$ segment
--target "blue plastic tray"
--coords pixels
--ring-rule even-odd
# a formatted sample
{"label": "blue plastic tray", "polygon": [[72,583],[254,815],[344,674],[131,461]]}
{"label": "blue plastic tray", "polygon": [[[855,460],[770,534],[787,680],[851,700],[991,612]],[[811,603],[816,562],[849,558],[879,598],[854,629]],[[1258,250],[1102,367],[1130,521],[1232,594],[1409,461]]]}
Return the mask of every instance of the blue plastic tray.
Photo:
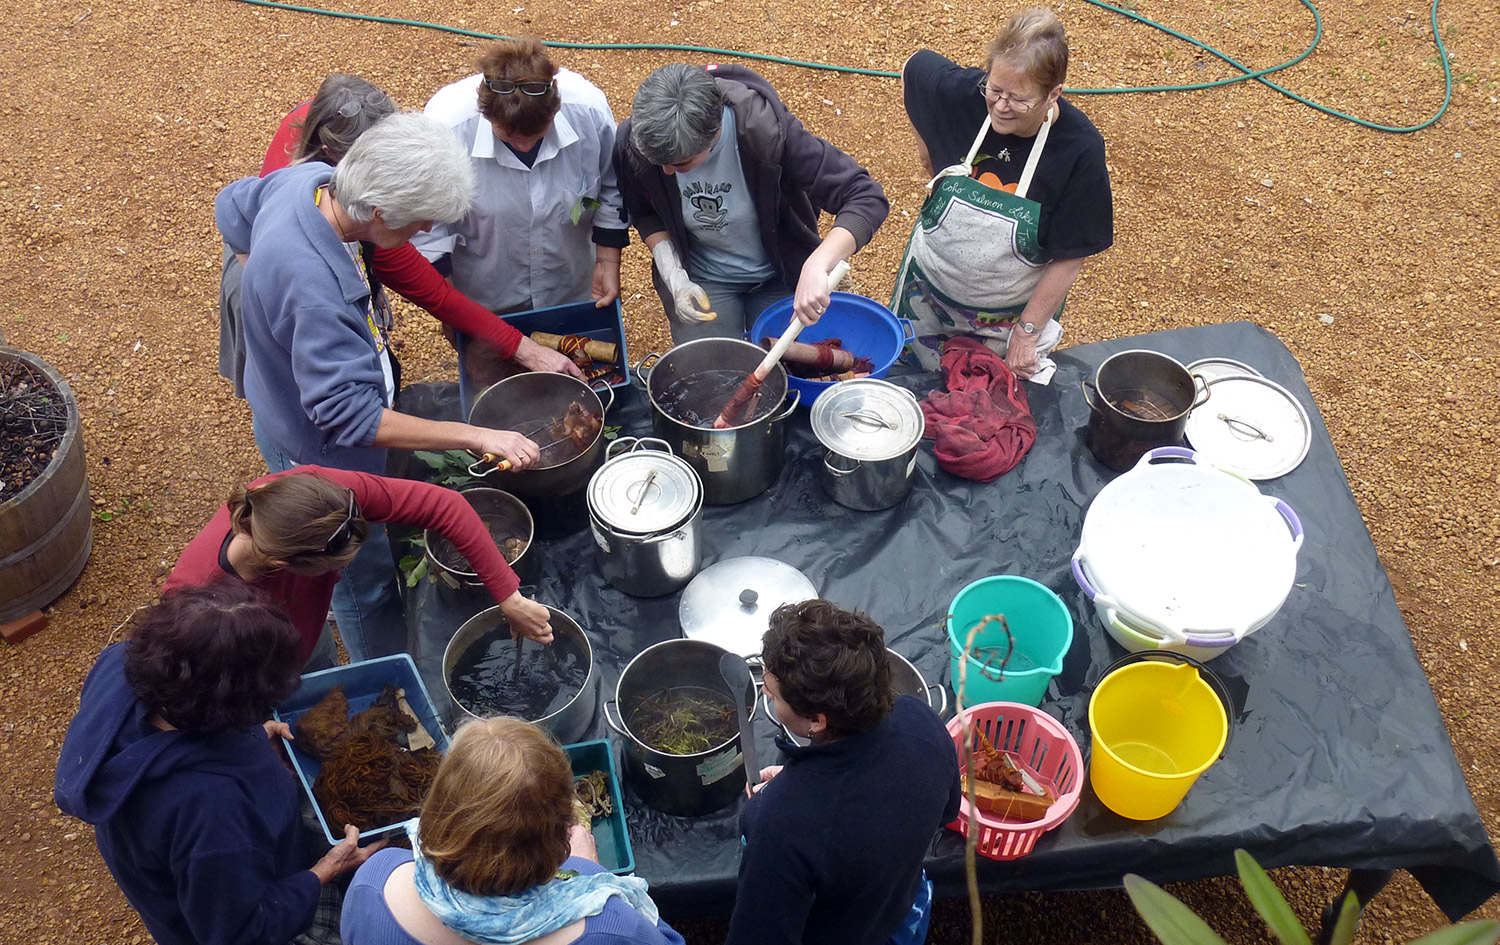
{"label": "blue plastic tray", "polygon": [[[596,308],[593,302],[573,303],[501,316],[507,322],[526,335],[538,330],[558,334],[573,334],[618,345],[619,355],[617,366],[622,378],[621,382],[613,385],[617,390],[630,385],[629,355],[627,349],[620,302],[617,298],[613,303],[602,308]],[[480,391],[474,390],[462,368],[459,377],[462,408],[466,418],[473,399]],[[466,339],[460,333],[459,340],[460,366]]]}
{"label": "blue plastic tray", "polygon": [[[352,716],[370,707],[386,685],[395,685],[404,690],[407,701],[441,752],[447,752],[449,740],[434,710],[431,699],[411,657],[406,654],[398,654],[303,675],[301,687],[275,710],[275,717],[291,726],[305,712],[322,700],[334,686],[343,685]],[[321,763],[298,749],[295,740],[289,744],[292,763],[330,844],[342,841],[342,824],[336,837],[313,795],[312,787],[321,769]],[[361,840],[380,836],[404,826],[406,820],[360,832]]]}
{"label": "blue plastic tray", "polygon": [[600,864],[615,874],[633,873],[634,859],[625,819],[623,800],[611,744],[608,740],[601,739],[562,746],[570,760],[574,776],[582,775],[599,769],[607,773],[614,812],[608,818],[596,820],[592,827]]}

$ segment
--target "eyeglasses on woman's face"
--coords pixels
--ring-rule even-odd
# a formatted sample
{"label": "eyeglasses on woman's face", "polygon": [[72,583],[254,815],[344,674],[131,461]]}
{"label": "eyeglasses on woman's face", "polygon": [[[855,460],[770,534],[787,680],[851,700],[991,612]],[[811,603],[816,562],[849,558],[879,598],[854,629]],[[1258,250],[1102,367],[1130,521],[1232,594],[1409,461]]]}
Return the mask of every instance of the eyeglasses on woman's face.
{"label": "eyeglasses on woman's face", "polygon": [[351,488],[348,495],[348,503],[345,518],[328,539],[324,549],[324,554],[337,555],[346,550],[351,540],[353,524],[359,513],[354,492]]}
{"label": "eyeglasses on woman's face", "polygon": [[989,78],[987,77],[978,83],[978,87],[984,95],[987,102],[994,104],[1005,102],[1010,109],[1020,114],[1026,114],[1040,104],[1041,99],[1027,100],[1019,98],[1012,94],[991,86]]}
{"label": "eyeglasses on woman's face", "polygon": [[336,113],[346,118],[352,118],[360,114],[364,107],[379,105],[386,102],[388,98],[384,92],[379,90],[373,90],[348,101],[339,106]]}
{"label": "eyeglasses on woman's face", "polygon": [[511,94],[518,91],[530,96],[541,96],[547,94],[552,88],[553,84],[552,80],[542,81],[518,81],[485,78],[484,83],[492,91],[498,94]]}

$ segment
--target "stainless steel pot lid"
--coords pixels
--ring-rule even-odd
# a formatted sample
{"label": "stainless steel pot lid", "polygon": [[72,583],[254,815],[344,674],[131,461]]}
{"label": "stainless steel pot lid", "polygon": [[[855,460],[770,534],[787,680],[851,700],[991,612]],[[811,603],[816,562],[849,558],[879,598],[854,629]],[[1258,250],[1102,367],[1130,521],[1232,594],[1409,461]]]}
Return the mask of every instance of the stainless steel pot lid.
{"label": "stainless steel pot lid", "polygon": [[811,581],[797,569],[779,560],[755,555],[725,559],[701,571],[685,588],[679,606],[679,620],[685,638],[710,642],[747,658],[759,654],[770,615],[779,605],[817,598],[818,593]]}
{"label": "stainless steel pot lid", "polygon": [[1210,357],[1201,359],[1188,364],[1187,368],[1190,373],[1196,373],[1201,375],[1208,381],[1228,376],[1239,375],[1261,376],[1261,372],[1249,365],[1232,359],[1220,357]]}
{"label": "stainless steel pot lid", "polygon": [[1212,464],[1254,480],[1274,479],[1294,470],[1307,455],[1311,441],[1310,420],[1301,403],[1285,388],[1263,377],[1242,375],[1232,375],[1207,380],[1212,394],[1208,402],[1191,414],[1184,431],[1193,448]]}
{"label": "stainless steel pot lid", "polygon": [[904,455],[921,439],[925,426],[924,416],[914,395],[903,388],[880,379],[869,378],[844,381],[834,385],[819,396],[811,411],[812,429],[825,447],[840,455],[863,461],[879,461]]}
{"label": "stainless steel pot lid", "polygon": [[640,449],[619,455],[606,462],[590,480],[587,497],[589,507],[601,523],[616,531],[644,535],[675,529],[691,517],[702,504],[702,485],[695,471],[684,461],[669,453],[650,449]]}

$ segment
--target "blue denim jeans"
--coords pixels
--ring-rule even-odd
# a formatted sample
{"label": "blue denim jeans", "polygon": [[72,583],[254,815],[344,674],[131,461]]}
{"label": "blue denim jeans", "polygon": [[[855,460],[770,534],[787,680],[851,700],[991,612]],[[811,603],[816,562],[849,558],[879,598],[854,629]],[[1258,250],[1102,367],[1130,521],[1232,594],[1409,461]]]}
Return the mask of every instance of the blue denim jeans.
{"label": "blue denim jeans", "polygon": [[[698,279],[698,284],[708,296],[718,317],[712,321],[685,325],[669,313],[669,322],[674,344],[710,337],[741,339],[764,309],[792,294],[777,276],[757,284],[717,282]],[[779,336],[784,324],[777,327],[775,334]]]}
{"label": "blue denim jeans", "polygon": [[[352,662],[405,652],[407,647],[407,628],[397,580],[397,571],[384,524],[370,522],[370,533],[353,560],[345,567],[334,590],[332,608],[341,638]],[[269,438],[258,421],[252,421],[252,427],[256,443],[271,472],[283,471],[299,464]]]}

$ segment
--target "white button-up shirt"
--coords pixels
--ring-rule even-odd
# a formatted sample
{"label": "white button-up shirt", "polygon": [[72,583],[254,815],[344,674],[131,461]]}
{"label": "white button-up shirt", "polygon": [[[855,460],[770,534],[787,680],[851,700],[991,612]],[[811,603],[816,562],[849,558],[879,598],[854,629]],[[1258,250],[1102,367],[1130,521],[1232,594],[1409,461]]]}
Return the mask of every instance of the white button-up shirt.
{"label": "white button-up shirt", "polygon": [[[603,92],[576,73],[562,68],[555,77],[562,107],[543,138],[533,166],[529,168],[494,134],[491,124],[478,113],[479,74],[444,87],[426,104],[425,113],[446,125],[470,151],[478,183],[476,202],[467,217],[455,224],[440,224],[411,242],[431,260],[451,253],[453,285],[462,293],[494,311],[536,308],[590,300],[595,256],[591,228],[626,230],[626,224],[612,161],[616,124]],[[576,225],[571,216],[586,196],[600,202],[596,209],[582,208]]]}

